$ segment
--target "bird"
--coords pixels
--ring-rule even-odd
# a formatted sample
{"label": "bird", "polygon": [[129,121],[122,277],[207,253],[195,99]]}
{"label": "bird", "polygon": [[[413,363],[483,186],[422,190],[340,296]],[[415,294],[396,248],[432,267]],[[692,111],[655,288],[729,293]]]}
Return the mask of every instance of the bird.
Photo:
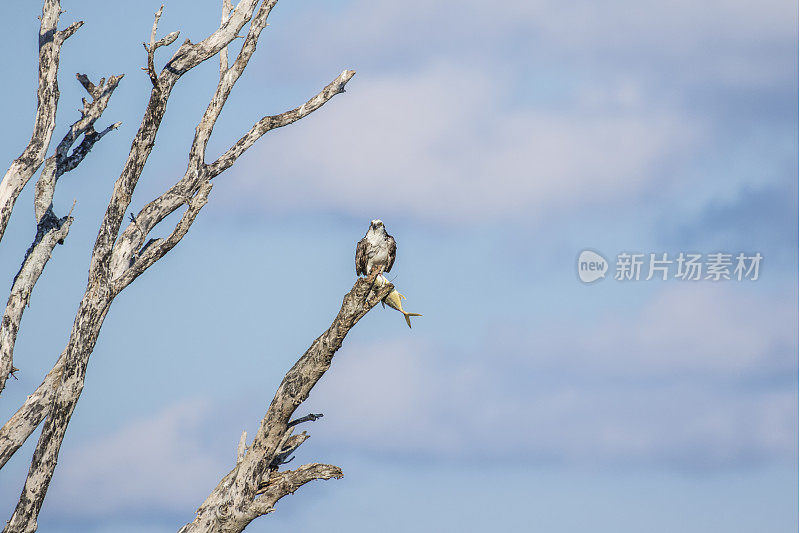
{"label": "bird", "polygon": [[357,275],[362,275],[367,276],[372,274],[374,268],[378,268],[378,274],[390,271],[394,263],[396,255],[396,243],[394,238],[388,234],[382,221],[378,219],[371,221],[370,226],[365,235],[358,243],[356,249],[355,262]]}

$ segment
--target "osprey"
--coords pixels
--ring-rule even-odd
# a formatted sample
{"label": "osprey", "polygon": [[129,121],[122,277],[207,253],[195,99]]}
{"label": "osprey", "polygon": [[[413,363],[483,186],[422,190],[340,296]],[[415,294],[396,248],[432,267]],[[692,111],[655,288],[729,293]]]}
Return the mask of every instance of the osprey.
{"label": "osprey", "polygon": [[369,228],[364,238],[360,240],[357,246],[355,255],[356,273],[359,275],[367,275],[371,274],[373,268],[380,268],[379,273],[390,271],[394,263],[396,254],[396,243],[394,238],[386,232],[385,226],[381,220],[372,220]]}

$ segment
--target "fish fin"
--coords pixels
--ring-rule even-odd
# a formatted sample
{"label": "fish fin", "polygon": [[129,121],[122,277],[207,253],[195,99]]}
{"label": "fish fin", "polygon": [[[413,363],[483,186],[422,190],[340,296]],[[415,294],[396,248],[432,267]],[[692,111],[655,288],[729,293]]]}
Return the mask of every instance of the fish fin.
{"label": "fish fin", "polygon": [[406,321],[409,327],[410,328],[411,328],[411,324],[410,317],[415,316],[422,316],[421,314],[404,312],[403,313]]}

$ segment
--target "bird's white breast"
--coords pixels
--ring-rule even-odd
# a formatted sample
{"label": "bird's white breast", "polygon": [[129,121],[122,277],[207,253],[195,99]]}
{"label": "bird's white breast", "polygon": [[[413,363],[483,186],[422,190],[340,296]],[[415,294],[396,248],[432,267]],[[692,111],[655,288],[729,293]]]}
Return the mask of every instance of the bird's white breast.
{"label": "bird's white breast", "polygon": [[373,265],[388,264],[388,245],[385,236],[382,232],[374,231],[370,230],[366,236],[368,244],[367,255],[368,259],[367,264],[367,272],[370,272]]}

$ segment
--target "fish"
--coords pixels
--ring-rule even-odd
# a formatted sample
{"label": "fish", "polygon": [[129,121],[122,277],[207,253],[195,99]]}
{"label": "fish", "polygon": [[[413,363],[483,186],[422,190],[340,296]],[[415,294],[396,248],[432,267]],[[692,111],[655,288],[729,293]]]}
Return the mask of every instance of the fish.
{"label": "fish", "polygon": [[[411,322],[410,317],[424,316],[420,314],[407,312],[402,308],[402,300],[407,298],[394,289],[381,301],[383,308],[387,305],[403,314],[409,328],[411,328]],[[376,283],[377,287],[381,287],[389,281],[382,275],[379,275],[376,279]]]}

